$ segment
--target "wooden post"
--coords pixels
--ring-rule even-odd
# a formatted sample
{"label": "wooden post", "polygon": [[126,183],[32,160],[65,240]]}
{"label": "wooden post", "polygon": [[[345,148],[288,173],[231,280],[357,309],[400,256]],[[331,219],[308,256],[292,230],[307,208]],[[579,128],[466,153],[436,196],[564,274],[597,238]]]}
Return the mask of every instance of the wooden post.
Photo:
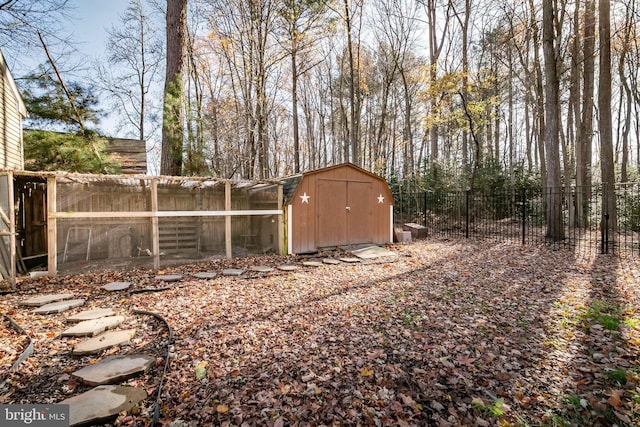
{"label": "wooden post", "polygon": [[[233,256],[232,251],[232,237],[231,216],[226,214],[225,219],[225,240],[226,256],[229,260]],[[231,211],[232,206],[231,203],[231,182],[225,182],[225,211]]]}
{"label": "wooden post", "polygon": [[14,196],[14,175],[12,171],[9,171],[7,176],[8,184],[8,190],[9,228],[10,234],[9,238],[10,242],[10,272],[12,289],[15,290],[16,282],[16,231],[15,215]]}
{"label": "wooden post", "polygon": [[[284,238],[285,240],[284,231],[284,224],[286,215],[282,214],[279,219],[278,217],[277,224],[277,253],[284,256]],[[278,202],[278,210],[283,213],[283,184],[278,184],[278,196],[277,194]]]}
{"label": "wooden post", "polygon": [[57,209],[56,198],[57,200],[57,192],[56,177],[47,177],[47,208],[48,212],[47,219],[47,234],[48,256],[48,273],[51,277],[57,274],[57,220],[55,216]]}
{"label": "wooden post", "polygon": [[157,179],[153,178],[151,180],[151,209],[152,217],[151,215],[152,237],[153,261],[154,269],[157,270],[160,268],[160,254],[159,231],[159,220],[157,215],[158,211],[158,184]]}

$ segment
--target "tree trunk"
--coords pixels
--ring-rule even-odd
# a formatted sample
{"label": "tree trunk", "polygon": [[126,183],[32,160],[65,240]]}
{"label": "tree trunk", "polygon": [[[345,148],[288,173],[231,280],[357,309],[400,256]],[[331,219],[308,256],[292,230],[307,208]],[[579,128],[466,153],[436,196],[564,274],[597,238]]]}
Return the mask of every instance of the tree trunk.
{"label": "tree trunk", "polygon": [[599,67],[598,98],[600,141],[601,172],[603,184],[605,183],[603,207],[603,218],[608,229],[610,242],[615,241],[615,233],[617,222],[615,183],[615,173],[613,155],[613,148],[611,102],[611,51],[610,28],[610,0],[599,0],[599,40],[600,54]]}
{"label": "tree trunk", "polygon": [[559,88],[558,67],[555,49],[555,34],[554,29],[555,13],[553,0],[543,0],[543,46],[545,77],[545,125],[544,142],[546,155],[547,175],[546,185],[547,189],[547,237],[555,241],[561,240],[565,237],[562,217],[562,208],[561,173],[559,151]]}
{"label": "tree trunk", "polygon": [[164,104],[162,134],[162,147],[160,171],[161,175],[180,175],[182,171],[182,152],[184,125],[183,94],[182,79],[184,68],[184,52],[186,37],[186,22],[187,0],[167,0],[166,17],[166,73],[164,89]]}
{"label": "tree trunk", "polygon": [[347,45],[349,64],[349,87],[350,117],[349,140],[348,144],[351,150],[345,150],[345,161],[350,161],[357,165],[359,164],[358,153],[359,153],[356,114],[356,66],[354,57],[353,46],[352,31],[351,12],[349,6],[349,0],[344,0],[344,4],[345,22],[347,34]]}
{"label": "tree trunk", "polygon": [[585,0],[583,54],[583,89],[582,116],[576,140],[576,184],[577,188],[576,201],[577,210],[576,215],[576,226],[583,227],[588,227],[588,215],[591,192],[591,167],[592,147],[594,96],[595,32],[595,0]]}
{"label": "tree trunk", "polygon": [[292,122],[293,128],[294,162],[294,173],[300,173],[300,156],[299,133],[298,102],[297,86],[298,82],[297,59],[296,55],[297,53],[297,42],[295,34],[292,38],[291,55],[292,79]]}

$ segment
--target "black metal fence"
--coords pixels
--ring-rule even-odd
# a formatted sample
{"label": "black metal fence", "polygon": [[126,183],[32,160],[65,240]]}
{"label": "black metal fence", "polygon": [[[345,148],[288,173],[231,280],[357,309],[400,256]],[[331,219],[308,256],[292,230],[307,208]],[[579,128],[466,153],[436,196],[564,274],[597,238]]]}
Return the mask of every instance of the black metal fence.
{"label": "black metal fence", "polygon": [[[585,188],[520,189],[495,191],[488,193],[482,193],[467,191],[425,192],[404,192],[400,190],[395,193],[394,223],[398,226],[407,223],[416,223],[427,227],[429,236],[447,238],[485,239],[495,241],[517,241],[523,244],[544,244],[571,246],[585,253],[609,253],[640,256],[640,183],[626,183],[613,186],[601,185]],[[546,202],[553,199],[562,201],[564,239],[554,240],[547,238],[547,221]],[[614,191],[616,203],[616,216],[603,211],[603,202],[609,191]]]}

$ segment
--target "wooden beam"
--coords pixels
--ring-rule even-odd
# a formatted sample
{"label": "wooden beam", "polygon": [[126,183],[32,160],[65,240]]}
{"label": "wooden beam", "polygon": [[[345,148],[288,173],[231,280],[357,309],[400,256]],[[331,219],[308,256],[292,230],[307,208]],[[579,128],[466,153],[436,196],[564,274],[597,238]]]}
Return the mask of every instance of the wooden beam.
{"label": "wooden beam", "polygon": [[52,276],[57,275],[57,220],[55,214],[57,209],[56,200],[57,197],[56,192],[56,177],[47,177],[47,234],[48,256],[48,274]]}
{"label": "wooden beam", "polygon": [[284,195],[283,190],[283,185],[279,183],[278,188],[278,193],[277,197],[278,203],[278,210],[282,216],[277,219],[277,246],[276,250],[278,254],[283,255],[285,254],[284,247],[284,238],[285,240],[284,231],[284,219],[286,218],[283,214],[283,199]]}
{"label": "wooden beam", "polygon": [[225,210],[227,211],[227,215],[225,217],[225,238],[226,258],[231,259],[233,255],[232,252],[232,241],[231,212],[230,214],[232,206],[231,203],[231,183],[226,181],[225,186]]}
{"label": "wooden beam", "polygon": [[149,212],[145,211],[125,212],[126,211],[118,212],[58,212],[53,214],[57,219],[80,218],[139,218],[162,217],[206,217],[247,216],[282,215],[282,210],[257,210],[217,211],[163,211]]}
{"label": "wooden beam", "polygon": [[17,258],[16,251],[16,224],[15,217],[14,194],[14,175],[12,171],[9,171],[7,176],[8,180],[8,192],[9,224],[10,237],[9,235],[10,245],[10,263],[11,265],[10,270],[12,289],[15,290],[16,282],[16,262]]}
{"label": "wooden beam", "polygon": [[158,270],[160,267],[160,254],[159,231],[159,222],[157,214],[158,212],[158,183],[157,179],[151,179],[151,211],[152,239],[153,257],[154,269]]}

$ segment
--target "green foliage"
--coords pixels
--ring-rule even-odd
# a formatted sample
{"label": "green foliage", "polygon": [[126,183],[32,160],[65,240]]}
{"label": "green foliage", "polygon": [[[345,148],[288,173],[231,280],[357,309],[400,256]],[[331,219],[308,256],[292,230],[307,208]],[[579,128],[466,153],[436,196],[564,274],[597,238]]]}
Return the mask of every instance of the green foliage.
{"label": "green foliage", "polygon": [[594,300],[591,305],[586,311],[583,318],[601,324],[606,330],[617,331],[621,322],[620,313],[618,307],[611,305],[599,300]]}
{"label": "green foliage", "polygon": [[[180,175],[182,172],[183,150],[183,133],[184,129],[182,121],[183,116],[182,111],[182,94],[183,90],[180,76],[178,73],[165,92],[164,98],[163,117],[163,152],[168,150],[173,162],[171,166],[171,170],[162,170],[161,173],[172,175]],[[169,165],[161,165],[162,168]]]}
{"label": "green foliage", "polygon": [[501,189],[505,189],[508,185],[509,181],[502,168],[500,163],[494,159],[490,159],[477,169],[474,184],[474,191],[489,193]]}
{"label": "green foliage", "polygon": [[613,369],[615,370],[608,371],[607,374],[607,378],[611,381],[616,383],[619,385],[626,385],[627,381],[627,373],[625,370],[621,369]]}
{"label": "green foliage", "polygon": [[65,133],[37,130],[25,130],[24,138],[25,169],[35,171],[63,171],[85,173],[119,173],[119,164],[104,152],[105,139],[93,133],[81,134]]}
{"label": "green foliage", "polygon": [[479,409],[489,415],[498,417],[504,415],[504,408],[503,410],[504,400],[501,398],[496,398],[490,405],[486,405],[478,399],[474,399],[472,402],[472,406],[477,409]]}
{"label": "green foliage", "polygon": [[627,229],[636,232],[640,231],[640,194],[625,193],[620,216],[621,225]]}
{"label": "green foliage", "polygon": [[29,127],[54,128],[77,131],[82,130],[82,123],[85,127],[89,124],[97,124],[99,113],[97,108],[98,100],[92,87],[86,87],[76,82],[68,82],[67,87],[73,98],[74,104],[71,104],[59,81],[43,70],[40,74],[32,74],[22,81],[22,94],[29,116],[26,122]]}
{"label": "green foliage", "polygon": [[427,163],[424,168],[422,181],[421,183],[423,187],[430,191],[438,192],[439,191],[447,191],[458,190],[462,188],[459,184],[458,178],[454,174],[451,169],[446,167],[442,164],[438,163]]}

